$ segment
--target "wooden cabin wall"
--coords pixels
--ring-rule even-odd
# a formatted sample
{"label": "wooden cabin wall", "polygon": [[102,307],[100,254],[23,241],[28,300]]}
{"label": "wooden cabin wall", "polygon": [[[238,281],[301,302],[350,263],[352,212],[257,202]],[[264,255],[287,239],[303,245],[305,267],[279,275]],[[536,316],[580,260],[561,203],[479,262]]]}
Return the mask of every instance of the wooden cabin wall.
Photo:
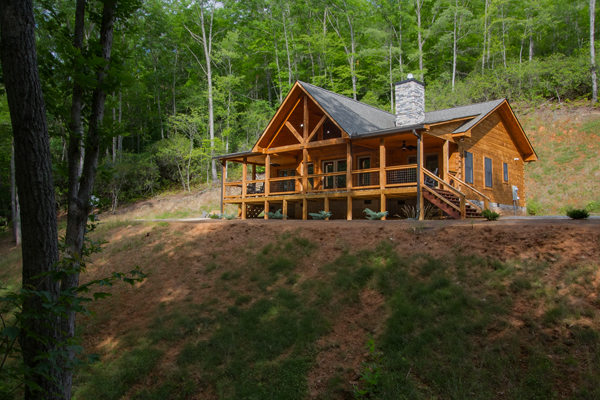
{"label": "wooden cabin wall", "polygon": [[[500,116],[498,110],[481,122],[472,130],[471,137],[458,142],[458,153],[453,153],[450,158],[455,163],[460,159],[462,180],[464,176],[464,150],[473,153],[474,187],[489,197],[491,202],[512,205],[512,186],[518,186],[520,200],[518,205],[522,207],[526,206],[525,201],[524,172],[524,162],[522,157]],[[484,157],[492,159],[492,168],[493,188],[485,187],[484,176]],[[503,182],[503,163],[508,163],[509,182]]]}

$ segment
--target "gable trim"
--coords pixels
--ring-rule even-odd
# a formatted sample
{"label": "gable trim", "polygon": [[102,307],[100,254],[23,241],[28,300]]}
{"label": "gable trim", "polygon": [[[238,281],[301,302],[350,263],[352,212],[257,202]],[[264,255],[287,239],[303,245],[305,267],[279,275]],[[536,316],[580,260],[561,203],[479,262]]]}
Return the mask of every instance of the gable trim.
{"label": "gable trim", "polygon": [[[285,122],[287,122],[289,118],[296,108],[302,99],[301,97],[296,103],[289,113],[287,115],[284,121],[269,143],[265,148],[269,148],[284,126],[286,125]],[[261,136],[258,140],[255,146],[258,145],[265,134],[266,134],[270,127],[272,123],[275,119],[277,115],[281,111],[282,107],[285,102],[285,99],[284,101],[278,110],[273,117],[272,120],[267,127],[266,127]]]}

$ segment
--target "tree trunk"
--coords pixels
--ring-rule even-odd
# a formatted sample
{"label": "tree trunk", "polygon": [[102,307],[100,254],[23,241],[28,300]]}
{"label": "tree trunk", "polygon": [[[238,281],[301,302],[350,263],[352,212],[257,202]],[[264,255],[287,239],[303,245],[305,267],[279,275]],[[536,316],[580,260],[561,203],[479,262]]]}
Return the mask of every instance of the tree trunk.
{"label": "tree trunk", "polygon": [[15,166],[14,143],[14,139],[11,148],[10,174],[11,186],[11,211],[13,230],[13,236],[16,247],[21,244],[21,234],[20,211],[18,197],[15,178]]}
{"label": "tree trunk", "polygon": [[457,28],[458,20],[457,22],[458,14],[458,10],[457,3],[455,9],[454,14],[454,18],[453,41],[453,51],[452,74],[452,91],[454,91],[455,85],[456,70],[457,58]]}
{"label": "tree trunk", "polygon": [[415,9],[417,17],[417,33],[419,60],[420,80],[422,81],[424,80],[423,67],[423,47],[424,41],[422,35],[421,11],[423,3],[423,0],[415,0]]}
{"label": "tree trunk", "polygon": [[485,67],[486,55],[486,43],[488,32],[487,33],[488,27],[487,25],[488,21],[488,12],[489,4],[490,0],[485,0],[484,22],[483,46],[482,61],[482,75],[483,75]]}
{"label": "tree trunk", "polygon": [[596,72],[595,51],[595,8],[596,0],[590,0],[590,57],[591,65],[592,87],[592,103],[594,104],[598,101],[597,78]]}
{"label": "tree trunk", "polygon": [[[88,216],[91,211],[90,199],[95,179],[99,155],[100,135],[100,127],[104,118],[106,94],[105,87],[105,80],[110,66],[116,5],[116,0],[106,0],[103,7],[100,34],[101,58],[105,61],[104,65],[100,66],[96,74],[97,85],[92,94],[91,113],[89,120],[89,126],[86,141],[86,147],[79,187],[76,192],[69,192],[69,203],[65,241],[68,253],[79,257],[81,254]],[[75,312],[68,310],[67,315],[62,322],[62,329],[67,339],[73,337],[75,333]],[[61,283],[61,291],[71,290],[79,284],[79,274],[75,273],[66,277]],[[72,370],[66,370],[63,375],[64,398],[71,399]],[[75,353],[70,352],[68,357],[73,358]],[[70,177],[73,171],[69,171]]]}
{"label": "tree trunk", "polygon": [[[54,269],[59,256],[55,197],[45,105],[39,75],[36,49],[35,24],[32,0],[1,0],[0,5],[0,56],[14,139],[15,163],[15,173],[22,214],[22,287],[48,292],[51,299],[57,299],[59,292],[59,285],[51,280],[35,278],[41,274]],[[27,317],[28,313],[37,314],[42,313],[40,298],[32,297],[24,301],[22,311],[29,334],[19,336],[24,363],[30,369],[45,361],[36,358],[55,350],[55,344],[60,340],[58,320],[51,318],[47,319]],[[51,382],[41,375],[32,373],[26,377],[42,389],[44,399],[61,399],[61,382]],[[41,394],[25,386],[24,399],[39,399]],[[50,339],[37,341],[36,336]],[[57,376],[51,368],[47,373]]]}

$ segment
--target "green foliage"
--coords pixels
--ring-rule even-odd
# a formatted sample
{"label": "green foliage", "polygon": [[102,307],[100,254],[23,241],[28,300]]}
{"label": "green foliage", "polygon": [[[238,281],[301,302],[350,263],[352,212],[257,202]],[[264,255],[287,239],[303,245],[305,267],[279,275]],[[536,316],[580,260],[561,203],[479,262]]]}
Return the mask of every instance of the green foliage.
{"label": "green foliage", "polygon": [[589,212],[585,209],[576,209],[572,208],[574,209],[568,209],[566,213],[567,216],[572,219],[580,220],[589,218]]}
{"label": "green foliage", "polygon": [[282,219],[288,216],[284,216],[281,211],[281,209],[279,209],[274,212],[267,212],[267,215],[269,219]]}
{"label": "green foliage", "polygon": [[482,216],[485,218],[489,221],[495,221],[499,219],[500,218],[500,214],[492,211],[488,209],[486,209],[482,211]]}
{"label": "green foliage", "polygon": [[310,216],[315,220],[324,220],[331,217],[332,216],[332,212],[320,211],[317,213],[309,213]]}
{"label": "green foliage", "polygon": [[527,214],[530,215],[538,215],[542,214],[542,206],[539,200],[538,200],[534,198],[527,201]]}
{"label": "green foliage", "polygon": [[[56,384],[60,383],[56,368],[72,369],[83,363],[83,359],[90,361],[97,360],[97,355],[82,356],[83,349],[77,338],[56,338],[52,332],[48,337],[40,336],[32,327],[31,321],[52,326],[64,317],[65,309],[69,308],[76,313],[87,315],[91,314],[88,306],[90,302],[108,297],[110,293],[91,290],[99,287],[109,287],[121,281],[131,285],[144,279],[145,275],[137,267],[128,273],[113,272],[108,278],[92,280],[68,290],[63,290],[57,298],[48,292],[38,290],[33,287],[25,287],[2,294],[0,298],[0,319],[1,323],[0,340],[0,357],[9,363],[0,362],[0,382],[11,382],[16,386],[26,385],[31,392],[44,396],[43,390],[30,378],[33,374],[37,374]],[[65,243],[59,243],[62,256],[55,269],[39,275],[39,279],[47,279],[58,282],[71,275],[85,273],[87,263],[94,254],[101,252],[101,247],[105,242],[91,240],[87,235],[84,239],[81,256],[67,252]],[[34,367],[24,365],[20,358],[20,349],[17,345],[20,337],[35,335],[39,341],[54,343],[54,349],[47,354],[41,355]],[[93,232],[97,225],[96,215],[91,214],[86,229],[87,233]],[[38,302],[41,306],[36,309],[30,308],[26,314],[21,311],[24,302]],[[0,385],[0,394],[5,395],[12,392],[13,388]],[[69,352],[76,354],[80,358],[68,359]]]}
{"label": "green foliage", "polygon": [[388,211],[381,212],[377,212],[373,211],[368,208],[367,207],[364,211],[367,215],[367,219],[372,220],[380,220],[388,215]]}
{"label": "green foliage", "polygon": [[381,364],[383,353],[376,349],[374,339],[370,339],[367,343],[366,348],[369,351],[368,362],[362,363],[362,369],[359,380],[362,384],[360,388],[355,387],[354,393],[354,397],[358,399],[369,398],[376,396],[381,375]]}

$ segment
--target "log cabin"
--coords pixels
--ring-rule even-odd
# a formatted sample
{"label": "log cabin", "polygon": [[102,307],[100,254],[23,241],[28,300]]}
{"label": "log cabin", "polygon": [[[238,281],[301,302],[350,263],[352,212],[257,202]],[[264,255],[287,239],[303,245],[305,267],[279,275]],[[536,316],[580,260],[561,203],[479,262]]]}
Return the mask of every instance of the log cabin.
{"label": "log cabin", "polygon": [[[390,216],[405,216],[408,210],[414,211],[410,216],[424,219],[428,204],[434,205],[439,215],[456,219],[481,217],[482,210],[489,209],[504,214],[523,214],[525,210],[524,163],[537,161],[537,155],[507,100],[502,99],[425,113],[425,85],[409,75],[408,79],[395,83],[395,115],[308,83],[297,81],[251,150],[217,157],[222,166],[221,212],[225,204],[237,204],[239,218],[268,218],[267,212],[281,209],[285,219],[310,219],[309,214],[324,210],[332,213],[332,218],[349,220],[365,217],[364,210],[387,211]],[[227,179],[227,165],[242,163],[242,178],[232,182]]]}

